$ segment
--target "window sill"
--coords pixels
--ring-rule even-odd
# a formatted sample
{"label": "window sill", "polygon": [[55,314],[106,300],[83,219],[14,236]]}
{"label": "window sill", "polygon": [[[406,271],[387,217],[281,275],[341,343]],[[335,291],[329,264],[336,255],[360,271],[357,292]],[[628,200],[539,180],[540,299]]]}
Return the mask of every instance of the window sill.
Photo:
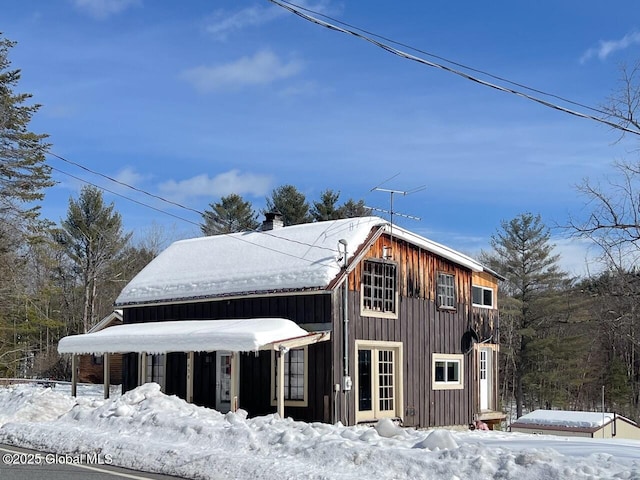
{"label": "window sill", "polygon": [[395,319],[399,318],[397,313],[377,311],[371,310],[361,310],[360,315],[363,317],[370,317],[390,319]]}

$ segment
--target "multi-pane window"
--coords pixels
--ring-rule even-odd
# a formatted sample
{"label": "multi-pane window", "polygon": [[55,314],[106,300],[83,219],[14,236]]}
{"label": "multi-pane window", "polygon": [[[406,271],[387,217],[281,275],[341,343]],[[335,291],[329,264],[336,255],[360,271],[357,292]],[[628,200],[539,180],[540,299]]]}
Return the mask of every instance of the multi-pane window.
{"label": "multi-pane window", "polygon": [[[305,348],[298,348],[287,351],[284,356],[284,397],[285,401],[289,401],[302,402],[306,401],[305,394]],[[275,357],[273,374],[274,382],[273,399],[275,400],[278,387],[278,363],[279,359]]]}
{"label": "multi-pane window", "polygon": [[393,342],[375,342],[357,341],[357,376],[356,380],[357,398],[357,410],[356,415],[359,421],[393,417],[398,416],[398,410],[401,400],[397,395],[401,395],[401,380],[399,366],[401,359],[401,348]]}
{"label": "multi-pane window", "polygon": [[455,275],[439,272],[437,273],[437,300],[439,308],[454,309],[456,300],[455,295]]}
{"label": "multi-pane window", "polygon": [[164,390],[165,370],[165,355],[161,354],[155,354],[153,355],[146,355],[146,382],[154,382],[159,384]]}
{"label": "multi-pane window", "polygon": [[472,302],[474,306],[479,306],[489,308],[493,308],[493,289],[485,287],[473,285],[472,290]]}
{"label": "multi-pane window", "polygon": [[396,298],[397,286],[396,265],[388,262],[370,261],[365,261],[363,267],[362,289],[363,303],[363,310],[391,314],[396,314]]}
{"label": "multi-pane window", "polygon": [[394,410],[394,354],[393,350],[378,350],[378,381],[379,411],[390,411]]}
{"label": "multi-pane window", "polygon": [[440,389],[463,388],[462,374],[463,364],[463,356],[456,354],[433,354],[433,389]]}

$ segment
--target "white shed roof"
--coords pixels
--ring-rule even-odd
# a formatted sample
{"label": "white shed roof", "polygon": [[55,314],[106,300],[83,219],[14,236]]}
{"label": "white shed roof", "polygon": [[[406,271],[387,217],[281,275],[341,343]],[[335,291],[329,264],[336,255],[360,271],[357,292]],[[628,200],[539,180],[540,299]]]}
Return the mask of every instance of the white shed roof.
{"label": "white shed roof", "polygon": [[139,352],[154,353],[214,351],[218,350],[235,351],[255,351],[275,343],[284,343],[297,339],[304,344],[312,343],[326,339],[326,332],[309,333],[290,320],[279,318],[255,318],[238,320],[202,320],[155,322],[119,325],[108,328],[92,333],[68,336],[60,340],[58,347],[60,353],[84,354],[91,353],[116,353]]}
{"label": "white shed roof", "polygon": [[528,424],[533,425],[578,428],[596,428],[600,427],[614,419],[614,414],[610,413],[577,411],[551,410],[547,410],[539,409],[522,416],[516,420],[518,424]]}

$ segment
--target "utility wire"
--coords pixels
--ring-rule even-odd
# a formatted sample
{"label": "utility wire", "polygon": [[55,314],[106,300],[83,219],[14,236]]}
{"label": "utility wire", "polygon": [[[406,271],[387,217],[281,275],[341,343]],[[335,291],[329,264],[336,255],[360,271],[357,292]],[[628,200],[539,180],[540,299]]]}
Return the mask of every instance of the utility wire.
{"label": "utility wire", "polygon": [[110,181],[161,201],[198,214],[203,216],[203,212],[197,210],[192,208],[151,193],[116,179],[112,177],[93,170],[85,166],[56,154],[47,149],[46,153],[62,161],[80,168],[88,172],[106,179]]}
{"label": "utility wire", "polygon": [[[48,150],[46,153],[67,163],[78,167],[86,171],[99,176],[117,184],[123,186],[178,207],[198,214],[204,217],[205,213],[200,211],[169,200],[113,178],[109,176],[93,170],[79,163],[69,160]],[[132,202],[183,221],[200,227],[201,224],[187,219],[132,198],[96,184],[50,165],[53,170],[85,183]],[[332,253],[340,252],[336,249],[332,249],[295,240],[274,235],[267,231],[253,230],[270,237],[301,245],[312,248],[328,251]],[[232,235],[232,237],[246,243],[289,256],[303,260],[309,261],[309,260],[292,254],[246,240],[236,235]]]}
{"label": "utility wire", "polygon": [[[166,211],[160,209],[153,206],[124,195],[114,191],[102,186],[96,184],[72,174],[50,165],[51,169],[60,173],[66,175],[79,181],[93,186],[99,189],[107,192],[132,202],[145,207],[170,216],[182,221],[193,224],[193,225],[200,226],[200,224],[179,216]],[[116,183],[122,184],[122,182],[118,182]]]}
{"label": "utility wire", "polygon": [[[388,44],[405,45],[368,32],[366,35],[356,31],[367,32],[362,29],[350,26],[345,28],[329,23],[303,12],[306,11],[327,18],[331,18],[317,12],[283,0],[267,0],[310,22],[332,30],[357,37],[402,58],[414,61],[421,64],[449,72],[484,86],[515,95],[565,113],[582,118],[593,120],[619,130],[640,136],[640,131],[632,129],[604,119],[564,107],[511,88],[495,84],[447,66],[418,57],[397,49]],[[449,63],[520,87],[534,92],[555,98],[574,105],[578,106],[606,115],[606,112],[554,95],[513,82],[491,74],[456,63],[414,48],[407,47],[427,55],[444,60]],[[373,36],[384,40],[389,43],[384,43],[373,38]],[[345,22],[336,22],[346,26]]]}

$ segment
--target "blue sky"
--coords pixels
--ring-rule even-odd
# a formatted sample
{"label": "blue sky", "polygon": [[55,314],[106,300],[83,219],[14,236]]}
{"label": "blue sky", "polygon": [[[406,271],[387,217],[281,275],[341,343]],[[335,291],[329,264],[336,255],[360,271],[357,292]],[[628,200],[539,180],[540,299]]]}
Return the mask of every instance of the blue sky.
{"label": "blue sky", "polygon": [[[611,162],[630,157],[635,138],[614,145],[618,135],[607,126],[553,110],[514,95],[499,92],[447,72],[394,56],[360,39],[314,25],[265,0],[229,1],[99,0],[4,0],[0,32],[19,43],[10,53],[13,66],[22,70],[20,91],[32,93],[42,108],[31,124],[33,130],[49,134],[53,153],[200,212],[229,192],[239,193],[259,210],[274,187],[292,183],[313,202],[327,187],[379,208],[389,208],[389,194],[370,190],[391,177],[382,187],[406,191],[425,185],[425,190],[393,199],[396,211],[422,218],[418,221],[396,217],[399,225],[472,255],[488,247],[489,238],[504,221],[524,212],[540,213],[550,227],[582,214],[584,202],[574,187],[586,177],[599,181],[612,171]],[[618,86],[621,63],[633,64],[640,59],[640,4],[630,0],[613,5],[598,1],[480,2],[366,1],[307,0],[298,4],[429,53],[597,108]],[[143,237],[153,224],[165,227],[170,240],[199,235],[199,214],[162,203],[51,157],[51,166],[188,220],[182,220],[105,193],[123,216],[126,228]],[[82,183],[56,170],[57,185],[47,192],[42,215],[56,222],[65,216],[69,197],[77,195]],[[584,245],[555,236],[568,270],[581,274]]]}

